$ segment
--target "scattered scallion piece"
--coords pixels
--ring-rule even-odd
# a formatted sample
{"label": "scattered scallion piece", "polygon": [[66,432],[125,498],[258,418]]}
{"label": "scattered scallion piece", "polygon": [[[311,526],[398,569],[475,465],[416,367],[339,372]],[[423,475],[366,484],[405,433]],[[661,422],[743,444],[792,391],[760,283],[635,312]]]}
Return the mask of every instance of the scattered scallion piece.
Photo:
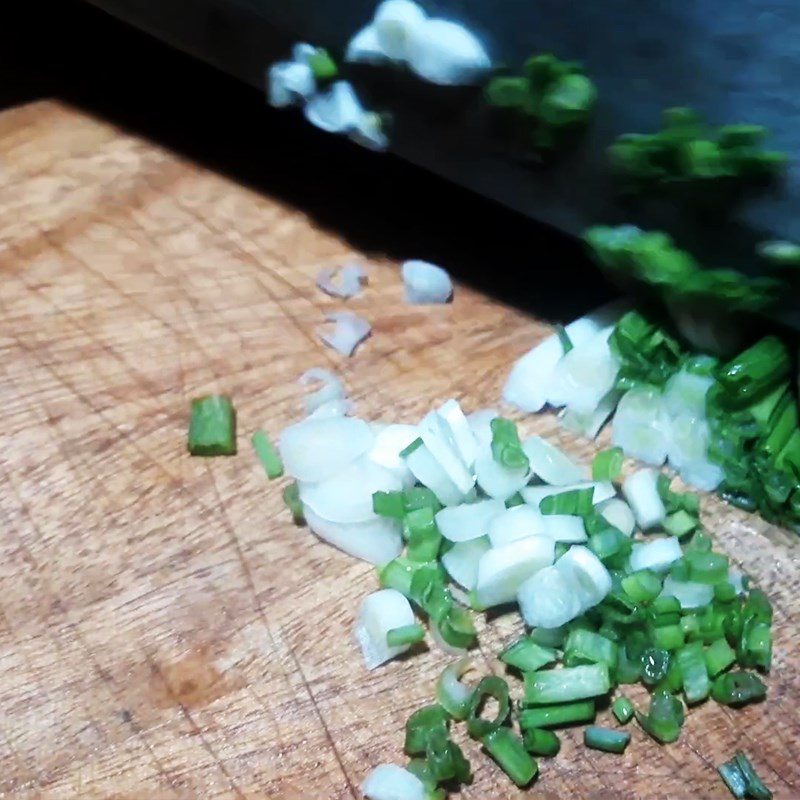
{"label": "scattered scallion piece", "polygon": [[414,452],[418,448],[423,445],[423,439],[418,437],[414,440],[406,447],[400,451],[399,456],[402,458],[406,458]]}
{"label": "scattered scallion piece", "polygon": [[194,456],[228,456],[236,454],[236,414],[230,398],[224,395],[210,395],[191,400],[191,413],[188,437],[188,452]]}
{"label": "scattered scallion piece", "polygon": [[626,724],[634,717],[634,706],[626,697],[622,696],[616,698],[612,704],[612,712],[620,724]]}
{"label": "scattered scallion piece", "polygon": [[387,634],[387,644],[391,647],[399,647],[420,642],[424,640],[425,634],[425,628],[421,625],[417,623],[389,630]]}
{"label": "scattered scallion piece", "polygon": [[592,464],[592,478],[596,481],[615,481],[621,474],[624,457],[622,449],[618,447],[614,447],[606,450],[600,451],[594,458]]}
{"label": "scattered scallion piece", "polygon": [[598,726],[588,726],[584,732],[584,743],[587,747],[605,752],[620,754],[624,752],[631,739],[631,734],[626,731],[618,731]]}
{"label": "scattered scallion piece", "polygon": [[509,729],[504,727],[499,727],[486,735],[481,740],[485,749],[501,768],[518,787],[527,786],[534,778],[538,772],[538,766],[536,762],[527,751],[521,739]]}
{"label": "scattered scallion piece", "polygon": [[642,729],[656,740],[662,743],[671,743],[678,739],[684,720],[684,711],[680,700],[667,691],[656,690],[651,697],[650,707],[647,716],[637,711],[635,716]]}
{"label": "scattered scallion piece", "polygon": [[433,704],[421,708],[414,712],[406,722],[404,750],[409,755],[425,754],[429,738],[437,731],[442,731],[445,735],[449,735],[450,718],[446,711],[438,704]]}
{"label": "scattered scallion piece", "polygon": [[745,795],[756,800],[771,800],[773,795],[771,791],[765,786],[745,754],[741,751],[736,751],[735,760],[745,780],[746,784]]}
{"label": "scattered scallion piece", "polygon": [[338,74],[338,67],[332,58],[326,50],[322,48],[317,48],[315,52],[308,57],[308,65],[311,69],[317,81],[324,81],[333,80]]}
{"label": "scattered scallion piece", "polygon": [[707,672],[710,677],[714,678],[733,664],[736,660],[736,653],[724,638],[716,639],[705,651],[705,659]]}
{"label": "scattered scallion piece", "polygon": [[579,489],[561,492],[544,497],[540,502],[539,508],[541,513],[547,515],[563,515],[582,516],[592,511],[593,503],[594,489],[590,487],[585,489]]}
{"label": "scattered scallion piece", "polygon": [[507,664],[523,671],[535,671],[546,665],[553,663],[557,660],[558,655],[555,649],[541,646],[528,637],[522,637],[500,653],[499,659]]}
{"label": "scattered scallion piece", "polygon": [[544,705],[591,698],[606,694],[611,688],[608,667],[605,662],[560,669],[542,670],[525,674],[525,703],[532,705]]}
{"label": "scattered scallion piece", "polygon": [[766,686],[755,673],[737,670],[718,675],[712,686],[711,695],[716,701],[724,705],[739,706],[762,700],[766,694]]}
{"label": "scattered scallion piece", "polygon": [[717,768],[718,772],[733,796],[739,799],[746,798],[747,782],[735,758],[724,763]]}
{"label": "scattered scallion piece", "polygon": [[491,420],[490,426],[492,434],[491,448],[494,460],[502,466],[508,469],[527,469],[530,461],[522,448],[516,426],[512,421],[501,417],[497,417]]}
{"label": "scattered scallion piece", "polygon": [[[467,718],[467,728],[471,737],[481,739],[501,726],[510,713],[510,702],[508,685],[503,679],[497,676],[492,675],[483,678],[476,687],[469,702]],[[496,716],[493,720],[486,720],[480,716],[484,704],[490,696],[498,703],[498,710]]]}
{"label": "scattered scallion piece", "polygon": [[255,451],[264,468],[268,478],[273,479],[283,476],[284,468],[279,454],[276,448],[269,439],[266,433],[262,430],[258,430],[253,435],[251,439],[252,444]]}
{"label": "scattered scallion piece", "polygon": [[687,704],[692,704],[703,701],[708,697],[711,687],[708,675],[703,649],[700,642],[691,642],[677,652],[677,662],[680,668],[683,682],[683,689]]}
{"label": "scattered scallion piece", "polygon": [[372,494],[373,507],[373,511],[380,516],[395,519],[402,519],[405,514],[404,498],[402,492],[394,491],[389,492],[379,491]]}
{"label": "scattered scallion piece", "polygon": [[285,505],[288,507],[292,515],[295,525],[303,525],[305,521],[302,504],[299,495],[299,489],[296,482],[292,482],[285,487],[282,494]]}
{"label": "scattered scallion piece", "polygon": [[556,755],[560,749],[560,741],[557,735],[550,730],[533,728],[529,728],[523,732],[523,742],[526,750],[530,753],[534,755],[551,757]]}

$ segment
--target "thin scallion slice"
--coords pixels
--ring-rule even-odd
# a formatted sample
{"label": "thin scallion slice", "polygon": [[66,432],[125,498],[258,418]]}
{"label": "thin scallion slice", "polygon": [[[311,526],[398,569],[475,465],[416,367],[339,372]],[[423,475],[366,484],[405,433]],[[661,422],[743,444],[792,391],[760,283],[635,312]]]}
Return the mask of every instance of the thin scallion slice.
{"label": "thin scallion slice", "polygon": [[736,751],[735,760],[746,782],[746,786],[745,795],[756,800],[771,800],[773,795],[771,791],[765,786],[745,754],[741,751]]}
{"label": "thin scallion slice", "polygon": [[419,709],[410,716],[406,723],[404,749],[407,755],[425,754],[429,738],[438,730],[448,734],[450,723],[450,718],[446,711],[439,704],[432,704]]}
{"label": "thin scallion slice", "polygon": [[621,473],[624,457],[622,449],[618,447],[614,447],[600,452],[594,457],[592,464],[592,478],[596,481],[612,481],[617,479]]}
{"label": "thin scallion slice", "polygon": [[[506,681],[497,676],[491,675],[483,678],[475,688],[469,702],[467,718],[467,726],[470,736],[481,739],[501,726],[510,713],[510,703],[509,690]],[[480,716],[484,704],[489,697],[497,701],[498,709],[496,716],[493,720],[487,720]]]}
{"label": "thin scallion slice", "polygon": [[563,515],[582,516],[592,512],[594,491],[593,487],[583,489],[572,490],[549,495],[542,499],[539,507],[542,514],[547,515]]}
{"label": "thin scallion slice", "polygon": [[439,704],[455,719],[460,721],[466,719],[469,713],[470,706],[473,690],[458,679],[469,669],[470,663],[467,658],[462,658],[446,667],[442,672],[437,682],[436,689],[436,698]]}
{"label": "thin scallion slice", "polygon": [[678,651],[676,657],[682,673],[684,693],[688,704],[693,704],[704,700],[708,697],[711,687],[708,675],[703,648],[700,642],[691,642]]}
{"label": "thin scallion slice", "polygon": [[273,479],[283,476],[284,471],[283,464],[277,449],[270,440],[267,434],[262,430],[258,430],[252,435],[251,442],[258,457],[263,466],[268,478]]}
{"label": "thin scallion slice", "polygon": [[398,647],[417,643],[423,641],[425,634],[425,630],[423,626],[418,623],[403,626],[389,630],[387,634],[387,643],[389,647]]}
{"label": "thin scallion slice", "polygon": [[236,414],[230,398],[224,395],[210,395],[191,400],[191,413],[188,437],[188,452],[194,456],[228,456],[236,454]]}
{"label": "thin scallion slice", "polygon": [[747,781],[738,764],[735,758],[720,765],[717,770],[730,791],[735,798],[741,799],[746,797],[747,785]]}
{"label": "thin scallion slice", "polygon": [[500,727],[483,737],[481,741],[485,749],[501,768],[518,787],[525,787],[531,782],[538,772],[538,766],[536,762],[526,750],[521,739],[508,728]]}
{"label": "thin scallion slice", "polygon": [[626,731],[617,731],[599,726],[588,726],[584,732],[584,743],[587,747],[605,752],[620,754],[624,752],[631,739],[631,734]]}

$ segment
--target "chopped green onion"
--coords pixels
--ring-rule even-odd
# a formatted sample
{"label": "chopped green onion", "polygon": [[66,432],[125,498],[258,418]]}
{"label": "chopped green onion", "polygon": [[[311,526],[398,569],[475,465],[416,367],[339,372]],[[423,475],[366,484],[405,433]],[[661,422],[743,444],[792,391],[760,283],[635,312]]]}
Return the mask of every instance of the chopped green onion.
{"label": "chopped green onion", "polygon": [[423,445],[423,440],[419,437],[414,440],[406,447],[400,451],[399,456],[405,459],[421,446]]}
{"label": "chopped green onion", "polygon": [[572,723],[593,721],[596,713],[594,700],[584,700],[576,702],[526,709],[520,712],[519,717],[520,727],[524,729],[537,728],[561,727]]}
{"label": "chopped green onion", "polygon": [[396,491],[387,492],[379,491],[372,494],[373,510],[379,516],[400,520],[404,517],[405,510],[402,492]]}
{"label": "chopped green onion", "polygon": [[517,492],[507,499],[504,504],[509,509],[515,507],[520,506],[525,504],[525,500],[519,492]]}
{"label": "chopped green onion", "polygon": [[552,648],[544,647],[538,644],[529,637],[523,637],[499,653],[499,657],[501,661],[522,671],[534,671],[556,661],[558,656],[556,651]]}
{"label": "chopped green onion", "polygon": [[716,639],[705,651],[705,656],[706,668],[709,676],[713,678],[731,666],[736,660],[736,654],[724,638]]}
{"label": "chopped green onion", "polygon": [[570,632],[564,647],[564,664],[568,667],[590,663],[605,663],[610,669],[617,663],[617,644],[597,633],[587,630],[575,628]]}
{"label": "chopped green onion", "polygon": [[588,726],[584,732],[584,744],[589,748],[611,753],[620,754],[624,752],[631,739],[631,734],[626,731],[618,731],[598,726]]}
{"label": "chopped green onion", "polygon": [[687,704],[693,704],[704,700],[708,697],[711,687],[706,666],[704,651],[700,642],[691,642],[677,652],[676,658],[682,674],[683,682],[683,689]]}
{"label": "chopped green onion", "polygon": [[223,395],[210,395],[191,400],[191,414],[188,437],[188,452],[194,456],[227,456],[236,454],[236,415],[230,397]]}
{"label": "chopped green onion", "polygon": [[473,617],[466,608],[452,603],[445,614],[434,620],[441,638],[450,646],[462,649],[467,649],[475,643],[476,633]]}
{"label": "chopped green onion", "polygon": [[254,449],[269,479],[274,479],[282,476],[284,472],[284,468],[279,453],[266,434],[263,430],[258,430],[252,436],[251,441]]}
{"label": "chopped green onion", "polygon": [[532,705],[543,705],[590,698],[606,694],[611,688],[608,666],[604,663],[599,663],[566,668],[532,672],[525,675],[525,703]]}
{"label": "chopped green onion", "polygon": [[742,638],[737,649],[737,659],[742,666],[758,667],[767,673],[771,667],[772,651],[772,632],[768,623],[759,621],[752,617],[745,620],[743,625]]}
{"label": "chopped green onion", "polygon": [[766,687],[755,673],[737,670],[719,675],[713,682],[711,696],[719,703],[732,706],[739,706],[762,700],[766,694]]}
{"label": "chopped green onion", "polygon": [[642,679],[646,684],[653,685],[662,680],[667,674],[670,664],[671,659],[670,654],[667,650],[650,647],[642,653],[641,660],[642,666],[641,673]]}
{"label": "chopped green onion", "polygon": [[297,525],[301,525],[305,523],[305,519],[302,504],[299,497],[299,488],[296,482],[292,482],[284,488],[282,495],[285,504],[289,509],[293,518],[293,522]]}
{"label": "chopped green onion", "polygon": [[739,767],[736,758],[724,763],[716,769],[735,798],[745,798],[747,789],[747,781]]}
{"label": "chopped green onion", "polygon": [[387,643],[389,647],[399,647],[417,643],[423,641],[425,634],[425,630],[423,626],[415,622],[414,624],[403,626],[389,630],[387,634]]}
{"label": "chopped green onion", "polygon": [[563,354],[564,356],[574,348],[574,346],[565,327],[561,324],[555,324],[555,330],[562,348]]}
{"label": "chopped green onion", "polygon": [[338,67],[327,51],[322,48],[317,48],[315,52],[310,55],[307,62],[313,73],[316,80],[320,81],[333,80],[338,74]]}
{"label": "chopped green onion", "polygon": [[435,514],[441,509],[441,505],[433,492],[426,487],[419,486],[407,489],[402,492],[405,513],[421,508],[431,508]]}
{"label": "chopped green onion", "polygon": [[522,470],[529,468],[529,459],[522,447],[516,426],[512,421],[502,417],[495,417],[490,424],[492,435],[491,448],[494,460],[503,467],[507,469]]}
{"label": "chopped green onion", "polygon": [[[467,726],[470,736],[481,739],[502,725],[510,713],[510,705],[509,690],[506,681],[497,676],[492,675],[482,678],[473,692],[469,702],[467,718]],[[490,697],[497,701],[498,709],[495,719],[491,720],[483,719],[480,714],[485,702]]]}
{"label": "chopped green onion", "polygon": [[557,735],[550,730],[531,728],[524,731],[523,736],[523,742],[526,750],[530,753],[534,755],[550,757],[554,756],[560,751],[560,741]]}
{"label": "chopped green onion", "polygon": [[678,649],[684,645],[685,641],[684,632],[680,624],[657,626],[652,631],[652,638],[654,646],[659,649],[666,651],[673,651]]}
{"label": "chopped green onion", "polygon": [[429,738],[438,730],[448,735],[450,723],[450,718],[446,711],[438,703],[420,708],[411,715],[406,723],[404,749],[407,755],[413,755],[425,753]]}
{"label": "chopped green onion", "polygon": [[618,447],[614,447],[600,452],[594,458],[592,464],[592,478],[596,481],[615,481],[621,474],[624,457],[622,449]]}
{"label": "chopped green onion", "polygon": [[612,712],[620,724],[626,724],[634,717],[634,707],[628,698],[621,696],[616,698],[612,704]]}
{"label": "chopped green onion", "polygon": [[403,532],[407,545],[407,557],[413,561],[423,562],[432,561],[437,558],[442,540],[442,536],[436,524],[433,509],[426,507],[407,512],[403,521]]}
{"label": "chopped green onion", "polygon": [[426,800],[445,800],[446,796],[440,796],[436,792],[437,781],[427,760],[423,758],[412,758],[407,765],[406,769],[418,778],[424,785],[427,791]]}
{"label": "chopped green onion", "polygon": [[728,558],[721,554],[710,552],[706,553],[693,551],[687,552],[685,556],[689,569],[690,580],[701,583],[714,584],[727,579],[729,564]]}
{"label": "chopped green onion", "polygon": [[434,726],[427,736],[425,753],[431,776],[435,779],[437,783],[453,780],[460,782],[467,782],[471,776],[471,771],[469,762],[464,756],[460,747],[450,739],[447,728],[442,726]]}
{"label": "chopped green onion", "polygon": [[684,719],[683,707],[679,699],[664,690],[657,690],[652,696],[648,714],[644,715],[637,711],[635,713],[636,718],[642,729],[653,738],[662,743],[670,743],[676,741],[679,736]]}
{"label": "chopped green onion", "polygon": [[674,536],[683,537],[694,531],[699,526],[699,519],[682,509],[667,516],[663,524],[664,530],[668,533]]}
{"label": "chopped green onion", "polygon": [[787,346],[775,336],[767,336],[720,368],[717,377],[728,401],[740,408],[759,398],[764,396],[789,377],[791,370],[791,358]]}
{"label": "chopped green onion", "polygon": [[538,772],[538,765],[526,750],[522,741],[509,728],[501,727],[492,731],[482,738],[482,744],[489,754],[518,787],[523,787],[529,784]]}
{"label": "chopped green onion", "polygon": [[540,502],[539,508],[541,513],[547,515],[573,515],[582,516],[592,511],[593,505],[594,487],[589,488],[566,491],[544,497]]}
{"label": "chopped green onion", "polygon": [[461,721],[465,720],[469,713],[470,701],[472,697],[472,689],[460,682],[460,677],[469,667],[468,659],[462,658],[446,667],[439,676],[436,687],[436,698],[439,704],[455,719]]}
{"label": "chopped green onion", "polygon": [[635,603],[646,603],[655,599],[660,593],[662,589],[663,583],[662,579],[654,572],[648,569],[635,571],[622,579],[621,584],[624,591]]}
{"label": "chopped green onion", "polygon": [[773,795],[771,791],[765,786],[745,754],[741,751],[736,751],[735,760],[746,782],[746,788],[745,792],[747,796],[756,800],[771,800]]}

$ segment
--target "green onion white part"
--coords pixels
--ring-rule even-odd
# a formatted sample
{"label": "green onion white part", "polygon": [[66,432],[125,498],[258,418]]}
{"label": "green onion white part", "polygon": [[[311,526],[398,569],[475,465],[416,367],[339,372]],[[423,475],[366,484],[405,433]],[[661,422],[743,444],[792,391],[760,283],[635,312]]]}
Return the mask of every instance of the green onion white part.
{"label": "green onion white part", "polygon": [[304,103],[312,97],[316,91],[316,81],[311,67],[306,63],[288,62],[277,62],[270,67],[267,78],[268,103],[276,108],[288,107],[298,103]]}
{"label": "green onion white part", "polygon": [[475,462],[474,468],[476,477],[476,481],[481,490],[491,497],[504,501],[511,497],[526,486],[531,476],[530,470],[526,468],[510,469],[504,467],[495,460],[488,445],[482,449]]}
{"label": "green onion white part", "polygon": [[373,23],[377,41],[386,57],[398,61],[404,61],[407,57],[407,51],[409,40],[415,30],[426,22],[427,16],[418,4],[409,0],[386,0],[379,4],[375,12]]}
{"label": "green onion white part", "polygon": [[473,687],[464,684],[459,679],[472,667],[469,658],[462,658],[447,666],[442,672],[436,684],[436,700],[455,720],[462,720],[467,717],[469,702],[473,692]]}
{"label": "green onion white part", "polygon": [[422,781],[406,769],[390,764],[383,764],[375,767],[361,786],[361,791],[368,800],[426,800],[428,793]]}
{"label": "green onion white part", "polygon": [[571,543],[581,543],[587,540],[587,535],[582,517],[574,515],[558,514],[543,516],[543,534],[549,538],[556,542]]}
{"label": "green onion white part", "polygon": [[622,487],[622,491],[633,513],[637,523],[643,530],[647,531],[660,525],[666,517],[666,509],[659,493],[657,485],[658,473],[651,469],[641,469],[624,480]]}
{"label": "green onion white part", "polygon": [[543,516],[536,510],[528,505],[520,505],[502,511],[491,519],[488,534],[492,547],[497,547],[532,536],[542,535],[545,530],[545,524]]}
{"label": "green onion white part", "polygon": [[613,444],[622,448],[626,454],[652,465],[659,466],[666,460],[670,432],[669,419],[662,406],[662,393],[654,387],[640,387],[632,389],[624,394],[619,403],[613,419],[612,438]]}
{"label": "green onion white part", "polygon": [[487,608],[514,601],[520,586],[535,573],[553,563],[555,554],[554,547],[554,540],[544,536],[533,536],[493,548],[484,554],[479,563],[475,594],[477,605],[481,608]]}
{"label": "green onion white part", "polygon": [[583,546],[572,546],[555,563],[555,567],[568,581],[579,600],[582,613],[601,602],[611,590],[612,584],[612,579],[607,569],[592,551]]}
{"label": "green onion white part", "polygon": [[560,486],[548,485],[534,485],[523,488],[520,492],[525,501],[537,509],[544,498],[558,494],[592,488],[593,492],[592,502],[595,506],[616,497],[616,490],[611,482],[605,481],[582,481],[575,483],[568,483]]}
{"label": "green onion white part", "polygon": [[307,506],[303,506],[303,513],[310,529],[320,538],[354,557],[364,560],[377,566],[382,566],[400,555],[403,544],[400,525],[395,521],[377,517],[371,521],[349,524],[335,523],[320,517]]}
{"label": "green onion white part", "polygon": [[621,393],[616,390],[611,390],[601,399],[594,410],[587,413],[579,413],[572,408],[567,407],[563,409],[559,416],[559,420],[565,429],[590,439],[595,439],[618,405]]}
{"label": "green onion white part", "polygon": [[519,588],[517,598],[521,613],[527,625],[539,628],[556,628],[569,622],[581,613],[581,604],[574,586],[570,579],[554,566],[544,568],[525,581]]}
{"label": "green onion white part", "polygon": [[631,571],[637,571],[647,569],[657,572],[664,572],[668,570],[671,564],[681,558],[683,554],[678,538],[670,536],[642,543],[634,543],[630,561]]}
{"label": "green onion white part", "polygon": [[627,536],[632,536],[636,526],[636,521],[633,512],[628,504],[624,500],[614,497],[600,503],[598,509],[601,515],[611,524]]}
{"label": "green onion white part", "polygon": [[409,488],[414,485],[415,479],[408,467],[406,461],[400,454],[406,448],[419,437],[419,429],[416,425],[396,424],[383,425],[377,428],[373,422],[374,442],[368,456],[370,460],[390,471],[400,480],[404,488]]}
{"label": "green onion white part", "polygon": [[348,357],[352,356],[359,344],[370,335],[371,327],[367,321],[352,312],[345,311],[326,314],[326,322],[335,324],[332,332],[320,329],[317,334],[325,344],[343,355]]}
{"label": "green onion white part", "polygon": [[449,301],[453,293],[453,285],[448,273],[442,268],[430,263],[419,260],[405,261],[401,268],[405,289],[406,302],[413,305],[444,304]]}
{"label": "green onion white part", "polygon": [[488,537],[482,536],[474,539],[457,543],[441,557],[441,561],[450,578],[466,590],[470,591],[474,589],[478,578],[478,566],[481,559],[491,548]]}
{"label": "green onion white part", "polygon": [[531,436],[524,440],[522,447],[530,462],[530,467],[533,473],[546,483],[557,486],[567,486],[582,481],[587,477],[586,469],[576,464],[560,450],[539,436]]}
{"label": "green onion white part", "polygon": [[387,642],[387,634],[394,629],[414,624],[415,620],[413,611],[407,598],[398,591],[391,589],[383,589],[369,595],[363,600],[355,628],[355,635],[361,649],[367,669],[373,669],[409,649],[411,645],[389,646]]}
{"label": "green onion white part", "polygon": [[438,512],[435,517],[437,526],[444,537],[453,542],[463,542],[487,535],[492,518],[506,509],[504,505],[500,500],[489,499],[445,508]]}

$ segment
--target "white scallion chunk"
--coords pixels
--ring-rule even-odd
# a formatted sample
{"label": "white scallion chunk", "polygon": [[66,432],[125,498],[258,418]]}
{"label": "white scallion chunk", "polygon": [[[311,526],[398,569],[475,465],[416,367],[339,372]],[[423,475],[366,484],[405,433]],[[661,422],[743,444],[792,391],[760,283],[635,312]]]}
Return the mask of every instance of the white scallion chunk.
{"label": "white scallion chunk", "polygon": [[652,387],[634,388],[624,394],[620,401],[613,419],[612,438],[614,445],[621,447],[626,455],[656,466],[663,464],[666,458],[670,433],[669,418],[664,412],[661,391]]}
{"label": "white scallion chunk", "polygon": [[480,409],[468,415],[467,419],[474,436],[480,449],[485,449],[490,446],[493,436],[491,429],[491,421],[499,416],[499,412],[495,409]]}
{"label": "white scallion chunk", "polygon": [[521,613],[528,627],[556,628],[569,622],[581,613],[581,604],[572,582],[554,566],[548,566],[536,573],[525,581],[518,589],[517,597]]}
{"label": "white scallion chunk", "polygon": [[622,486],[622,491],[630,507],[639,526],[643,530],[649,530],[662,524],[666,517],[666,510],[658,490],[658,472],[651,469],[642,469],[632,474],[625,479]]}
{"label": "white scallion chunk", "polygon": [[490,548],[489,540],[484,535],[478,538],[457,543],[441,557],[441,561],[450,578],[469,591],[475,588],[478,572],[478,565],[482,557]]}
{"label": "white scallion chunk", "polygon": [[409,649],[411,645],[388,646],[387,635],[390,630],[414,624],[415,618],[409,602],[403,594],[393,589],[382,589],[367,596],[362,603],[355,631],[367,668],[371,670]]}
{"label": "white scallion chunk", "polygon": [[611,525],[615,527],[628,537],[632,536],[635,529],[636,523],[635,517],[629,505],[621,499],[617,498],[613,498],[601,503],[598,509],[600,513]]}
{"label": "white scallion chunk", "polygon": [[362,785],[361,791],[368,800],[426,800],[428,793],[422,781],[409,771],[393,764],[382,764],[372,770]]}
{"label": "white scallion chunk", "polygon": [[673,562],[682,557],[682,552],[678,538],[671,536],[642,543],[634,544],[630,559],[631,571],[648,569],[658,572],[665,572]]}
{"label": "white scallion chunk", "polygon": [[374,436],[367,423],[357,418],[335,417],[324,419],[310,419],[290,426],[282,432],[279,442],[279,450],[287,474],[301,481],[314,482],[324,480],[342,470],[372,448],[374,441]]}
{"label": "white scallion chunk", "polygon": [[425,23],[427,16],[420,6],[410,0],[384,0],[376,9],[373,23],[378,43],[382,51],[390,58],[397,61],[404,61],[407,57],[408,46],[410,37]]}
{"label": "white scallion chunk", "polygon": [[320,538],[351,556],[364,560],[377,566],[383,566],[401,554],[403,543],[400,525],[397,521],[379,517],[367,522],[350,524],[335,523],[320,517],[309,507],[303,506],[304,515],[310,529]]}
{"label": "white scallion chunk", "polygon": [[554,541],[568,543],[576,543],[585,542],[588,538],[582,517],[573,515],[543,515],[543,533]]}
{"label": "white scallion chunk", "polygon": [[477,482],[481,489],[491,497],[504,501],[526,486],[530,477],[530,471],[526,468],[509,469],[504,467],[495,460],[489,446],[484,446],[475,461],[474,468]]}
{"label": "white scallion chunk", "polygon": [[425,80],[438,85],[466,85],[474,83],[483,77],[491,68],[491,61],[482,44],[470,31],[457,23],[441,19],[429,19],[423,23],[409,29],[405,56],[412,71]]}
{"label": "white scallion chunk", "polygon": [[454,399],[449,399],[436,411],[444,424],[444,429],[450,442],[455,448],[462,461],[468,468],[474,464],[478,451],[478,444],[469,422],[463,412],[459,403]]}
{"label": "white scallion chunk", "polygon": [[375,431],[374,443],[368,454],[370,460],[394,473],[401,481],[404,488],[410,488],[415,483],[415,479],[404,458],[399,455],[412,442],[420,436],[418,426],[398,423],[387,425]]}
{"label": "white scallion chunk", "polygon": [[562,556],[556,561],[555,566],[573,586],[580,603],[582,613],[601,602],[611,590],[612,580],[609,572],[593,552],[586,547],[580,546],[573,546]]}
{"label": "white scallion chunk", "polygon": [[545,526],[542,515],[531,507],[526,504],[503,510],[491,519],[488,533],[492,547],[499,547],[512,542],[532,536],[543,535]]}
{"label": "white scallion chunk", "polygon": [[402,266],[402,273],[405,289],[407,302],[414,305],[441,304],[447,303],[453,293],[453,285],[449,275],[444,269],[433,264],[419,260],[408,260]]}
{"label": "white scallion chunk", "polygon": [[288,62],[273,63],[268,72],[267,79],[268,103],[274,107],[281,108],[301,102],[305,102],[313,96],[316,90],[316,83],[312,69],[306,63]]}
{"label": "white scallion chunk", "polygon": [[471,503],[467,503],[442,509],[435,516],[436,524],[443,537],[453,542],[464,542],[487,535],[492,518],[504,510],[504,505],[501,500],[487,499]]}
{"label": "white scallion chunk", "polygon": [[458,488],[439,462],[424,443],[406,456],[406,464],[418,481],[433,491],[440,503],[446,506],[452,506],[460,504],[464,500],[465,494]]}
{"label": "white scallion chunk", "polygon": [[547,536],[532,536],[486,551],[479,563],[475,593],[477,604],[484,609],[513,601],[521,584],[538,571],[553,564],[554,558],[554,541]]}
{"label": "white scallion chunk", "polygon": [[539,436],[532,436],[525,439],[522,444],[522,448],[529,459],[531,470],[546,483],[558,486],[562,486],[575,483],[584,480],[586,476],[586,469],[576,464],[559,449]]}

